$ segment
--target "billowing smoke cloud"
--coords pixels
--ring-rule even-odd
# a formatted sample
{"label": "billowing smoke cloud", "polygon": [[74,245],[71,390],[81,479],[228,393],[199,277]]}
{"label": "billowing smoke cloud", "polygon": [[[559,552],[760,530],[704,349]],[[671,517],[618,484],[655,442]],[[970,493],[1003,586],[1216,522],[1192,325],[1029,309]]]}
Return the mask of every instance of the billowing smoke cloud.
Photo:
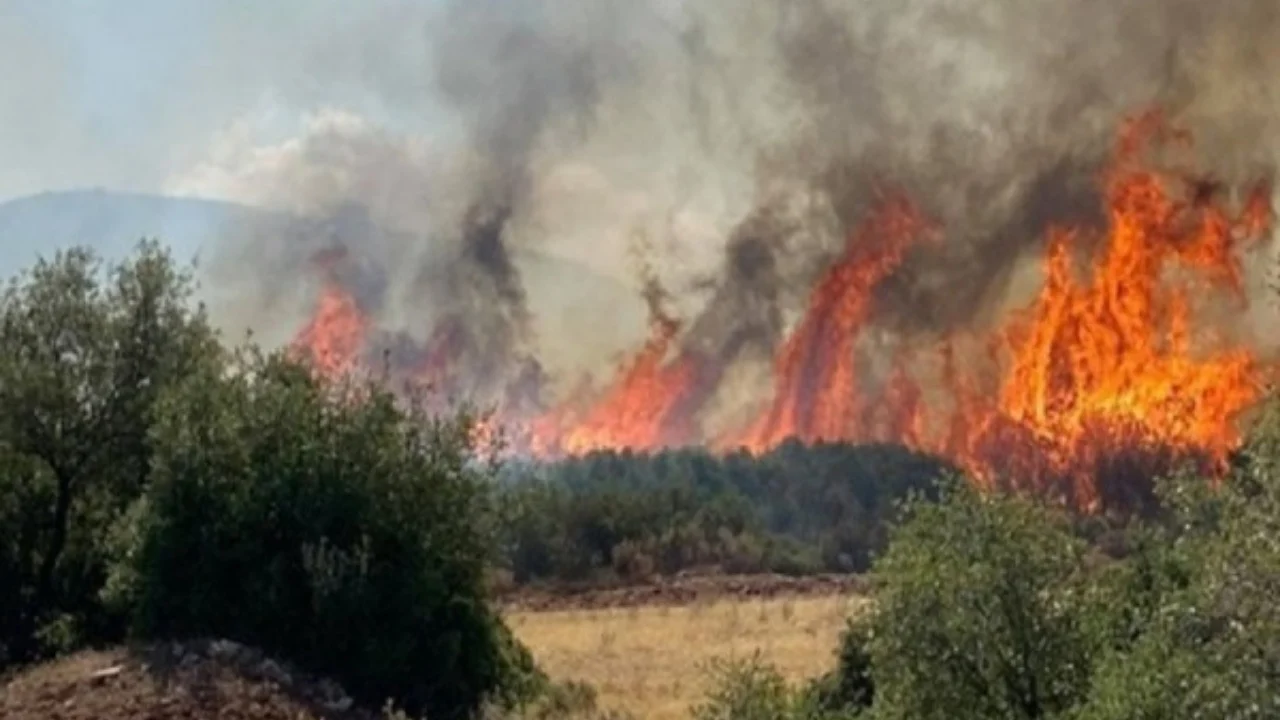
{"label": "billowing smoke cloud", "polygon": [[[482,354],[560,356],[552,365],[595,369],[644,332],[642,300],[626,291],[576,294],[591,273],[639,290],[627,253],[642,243],[689,330],[691,349],[725,358],[775,344],[818,273],[884,185],[901,187],[947,230],[945,244],[918,251],[881,291],[882,324],[911,334],[985,322],[1015,295],[1028,251],[1039,248],[1047,225],[1098,221],[1097,177],[1122,116],[1157,103],[1196,134],[1196,163],[1228,182],[1270,174],[1280,152],[1280,7],[1272,1],[1036,0],[1018,3],[989,0],[774,0],[759,3],[597,0],[519,3],[465,0],[428,13],[406,10],[351,25],[351,33],[385,31],[426,51],[379,54],[374,36],[359,45],[364,87],[384,107],[437,108],[422,126],[381,127],[362,115],[319,113],[299,138],[261,148],[236,142],[180,179],[191,189],[206,188],[320,218],[363,207],[370,228],[337,236],[321,233],[289,246],[257,237],[228,245],[221,263],[243,277],[248,257],[261,272],[255,286],[279,288],[325,243],[340,243],[376,271],[363,274],[368,305],[383,324],[424,339],[445,316],[467,328]],[[241,312],[261,321],[304,311],[264,292],[243,292]],[[573,257],[581,273],[540,279],[527,258]],[[302,56],[328,58],[323,43]]]}
{"label": "billowing smoke cloud", "polygon": [[986,0],[913,0],[901,3],[827,3],[817,0],[793,3],[780,26],[779,43],[791,83],[807,105],[812,124],[782,155],[832,167],[820,182],[846,227],[864,210],[871,179],[900,185],[948,230],[945,248],[919,254],[886,289],[904,324],[938,327],[969,321],[1003,295],[1023,250],[1037,246],[1047,224],[1089,222],[1097,211],[1097,174],[1122,116],[1158,104],[1197,133],[1200,166],[1240,181],[1275,163],[1280,141],[1280,95],[1268,79],[1280,66],[1280,57],[1265,38],[1280,28],[1275,4],[1250,0],[1222,3],[1071,0],[1064,2],[993,3]]}

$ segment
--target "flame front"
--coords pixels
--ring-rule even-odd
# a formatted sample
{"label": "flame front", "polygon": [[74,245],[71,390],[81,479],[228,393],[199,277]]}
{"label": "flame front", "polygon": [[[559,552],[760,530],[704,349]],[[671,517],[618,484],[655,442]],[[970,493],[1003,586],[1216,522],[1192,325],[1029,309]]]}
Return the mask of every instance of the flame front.
{"label": "flame front", "polygon": [[[1071,501],[1084,507],[1096,507],[1109,464],[1122,457],[1139,463],[1147,473],[1163,470],[1171,458],[1200,458],[1220,469],[1240,440],[1236,420],[1260,397],[1264,369],[1250,351],[1207,332],[1193,335],[1193,297],[1223,298],[1245,310],[1238,242],[1258,237],[1270,222],[1263,188],[1252,193],[1240,218],[1231,219],[1221,205],[1189,188],[1187,199],[1176,198],[1157,174],[1142,169],[1137,161],[1142,139],[1154,132],[1152,115],[1133,123],[1121,137],[1116,165],[1107,179],[1107,230],[1085,279],[1077,279],[1071,257],[1082,232],[1053,231],[1045,260],[1045,283],[1036,300],[1001,333],[1011,361],[993,409],[962,402],[960,430],[932,449],[954,458],[983,480],[1006,474],[1042,489],[1054,483]],[[957,396],[972,394],[960,387]]]}
{"label": "flame front", "polygon": [[[943,455],[985,485],[1000,483],[1055,494],[1084,509],[1121,501],[1126,473],[1152,474],[1188,458],[1219,470],[1240,441],[1239,418],[1261,397],[1264,376],[1273,370],[1246,347],[1198,322],[1211,304],[1233,303],[1237,314],[1246,306],[1239,250],[1273,227],[1267,187],[1254,188],[1235,217],[1212,186],[1144,168],[1144,155],[1160,142],[1190,142],[1148,113],[1123,126],[1103,189],[1106,222],[1100,233],[1054,228],[1047,239],[1043,286],[1033,301],[986,338],[945,337],[932,345],[899,347],[891,371],[878,378],[864,364],[860,340],[877,321],[876,289],[897,271],[908,252],[943,233],[901,194],[883,197],[849,239],[842,255],[816,282],[801,321],[776,351],[772,389],[755,417],[727,434],[708,438],[699,418],[723,372],[712,360],[687,349],[680,322],[655,309],[649,338],[602,391],[580,390],[546,411],[499,414],[525,451],[544,456],[574,455],[605,448],[653,449],[690,444],[762,452],[784,441],[888,441]],[[310,349],[321,371],[333,373],[357,361],[366,334],[363,317],[350,297],[327,288],[314,318],[295,343]],[[432,376],[458,370],[432,360]],[[451,334],[437,327],[437,340]]]}

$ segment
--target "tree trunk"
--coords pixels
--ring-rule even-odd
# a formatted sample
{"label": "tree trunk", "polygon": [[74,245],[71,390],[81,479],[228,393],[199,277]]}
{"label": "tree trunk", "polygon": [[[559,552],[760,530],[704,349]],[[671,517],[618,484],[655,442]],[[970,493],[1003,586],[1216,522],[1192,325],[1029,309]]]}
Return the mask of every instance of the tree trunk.
{"label": "tree trunk", "polygon": [[69,516],[72,500],[72,481],[70,474],[54,469],[57,482],[57,495],[48,550],[42,561],[37,575],[35,599],[34,605],[36,612],[52,607],[54,599],[54,573],[59,559],[65,547],[68,533]]}

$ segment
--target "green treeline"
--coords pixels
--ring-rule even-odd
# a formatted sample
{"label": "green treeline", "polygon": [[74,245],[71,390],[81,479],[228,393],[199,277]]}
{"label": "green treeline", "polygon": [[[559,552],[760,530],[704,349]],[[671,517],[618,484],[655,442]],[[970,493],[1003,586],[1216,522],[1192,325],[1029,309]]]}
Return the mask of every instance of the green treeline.
{"label": "green treeline", "polygon": [[744,452],[718,457],[701,450],[674,450],[651,454],[607,451],[545,465],[508,466],[501,485],[501,538],[504,563],[516,582],[618,580],[633,581],[693,568],[708,568],[730,573],[776,572],[786,574],[866,571],[874,554],[884,548],[889,524],[901,501],[913,495],[936,496],[936,478],[951,470],[939,461],[898,446],[831,444],[812,446],[789,442],[758,458]]}

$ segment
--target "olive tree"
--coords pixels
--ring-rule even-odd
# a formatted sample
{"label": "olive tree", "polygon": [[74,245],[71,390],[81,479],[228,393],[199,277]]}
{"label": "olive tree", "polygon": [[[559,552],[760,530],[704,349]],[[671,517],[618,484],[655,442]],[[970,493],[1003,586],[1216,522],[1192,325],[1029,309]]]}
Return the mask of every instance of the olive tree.
{"label": "olive tree", "polygon": [[211,635],[239,640],[338,680],[358,698],[377,705],[389,697],[400,707],[436,718],[464,718],[487,700],[517,700],[539,680],[526,653],[514,643],[485,596],[485,571],[493,556],[491,466],[472,449],[474,421],[468,412],[436,417],[374,383],[331,385],[284,356],[247,352],[226,368],[211,364],[163,396],[151,438],[155,451],[152,481],[118,550],[123,561],[112,583],[112,596],[132,611],[135,633],[148,640]]}
{"label": "olive tree", "polygon": [[156,242],[142,242],[129,260],[108,266],[87,249],[72,249],[42,260],[9,283],[0,296],[0,664],[26,661],[84,642],[119,635],[120,620],[106,612],[97,595],[106,572],[104,542],[112,523],[145,486],[152,454],[148,432],[157,397],[205,356],[217,352],[217,342],[200,307],[192,303],[193,281]]}

